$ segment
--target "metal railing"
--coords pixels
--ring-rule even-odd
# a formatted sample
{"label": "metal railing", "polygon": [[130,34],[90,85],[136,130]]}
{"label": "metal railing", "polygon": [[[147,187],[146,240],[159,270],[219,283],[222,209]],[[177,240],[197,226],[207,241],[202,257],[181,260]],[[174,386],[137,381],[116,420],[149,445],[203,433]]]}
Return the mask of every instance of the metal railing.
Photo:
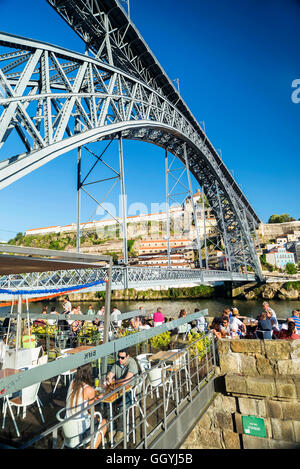
{"label": "metal railing", "polygon": [[[158,285],[174,285],[184,283],[201,283],[219,281],[255,281],[256,277],[255,273],[245,273],[215,270],[185,269],[152,268],[148,267],[118,267],[114,266],[112,270],[112,289],[114,290],[138,287],[146,287]],[[107,268],[101,268],[99,269],[71,270],[63,271],[21,274],[11,275],[0,277],[0,287],[3,289],[27,289],[42,288],[52,288],[70,287],[76,285],[85,284],[107,278]],[[100,291],[105,290],[105,284],[94,287],[88,288],[84,291]],[[1,300],[5,300],[5,294],[1,295]]]}
{"label": "metal railing", "polygon": [[[190,342],[180,349],[171,351],[169,356],[142,373],[133,377],[129,382],[111,391],[103,397],[99,397],[95,402],[84,409],[90,411],[91,433],[91,445],[93,449],[97,431],[94,425],[94,418],[95,412],[100,410],[107,422],[102,424],[102,431],[106,426],[105,448],[132,449],[151,448],[155,441],[168,432],[174,419],[179,419],[186,409],[198,395],[215,373],[216,359],[215,341],[212,335],[209,333],[196,336],[194,341],[190,335]],[[19,449],[32,448],[60,448],[64,440],[63,429],[64,424],[79,415],[82,411],[63,421],[59,422],[22,445]],[[121,417],[123,437],[116,443],[112,438],[112,429]],[[112,413],[105,408],[110,397],[115,397],[118,392],[118,405],[122,407],[121,413],[119,407]],[[150,375],[158,369],[161,378],[150,384]]]}

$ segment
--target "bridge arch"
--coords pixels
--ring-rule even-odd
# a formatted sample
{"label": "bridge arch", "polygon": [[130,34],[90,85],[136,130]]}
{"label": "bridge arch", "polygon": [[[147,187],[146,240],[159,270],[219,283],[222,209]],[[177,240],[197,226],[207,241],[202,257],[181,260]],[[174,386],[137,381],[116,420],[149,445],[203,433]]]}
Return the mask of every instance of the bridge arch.
{"label": "bridge arch", "polygon": [[[15,51],[1,57],[5,66],[0,69],[0,84],[3,91],[0,100],[0,146],[4,144],[14,126],[28,151],[0,162],[0,190],[57,157],[78,147],[98,140],[111,139],[120,134],[124,138],[152,143],[168,150],[184,163],[187,157],[190,171],[204,190],[222,232],[233,271],[239,271],[245,264],[259,274],[260,268],[250,233],[257,225],[259,219],[208,140],[167,98],[138,79],[96,59],[32,40],[0,34],[0,45],[12,47]],[[7,72],[17,68],[24,64],[22,70],[14,74]],[[76,130],[74,123],[74,111],[80,127]],[[27,112],[30,107],[37,114],[32,117]],[[74,71],[76,76],[70,76]]]}

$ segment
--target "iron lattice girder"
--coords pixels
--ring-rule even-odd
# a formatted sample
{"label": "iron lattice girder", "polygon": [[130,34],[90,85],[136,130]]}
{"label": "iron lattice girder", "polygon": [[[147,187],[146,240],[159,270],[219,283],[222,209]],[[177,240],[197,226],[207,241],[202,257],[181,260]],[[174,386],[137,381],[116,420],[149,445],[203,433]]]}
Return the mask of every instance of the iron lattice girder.
{"label": "iron lattice girder", "polygon": [[[122,267],[113,267],[112,272],[112,288],[116,290],[126,288],[126,281],[130,288],[172,285],[179,283],[193,283],[200,284],[207,282],[209,283],[219,281],[237,281],[246,282],[255,280],[255,274],[243,274],[234,272],[220,271],[215,270],[204,271],[196,269],[175,269],[143,267],[129,267],[126,269]],[[107,270],[105,267],[97,269],[71,270],[64,271],[20,274],[10,275],[0,277],[0,287],[3,289],[28,290],[29,296],[31,290],[42,289],[71,287],[77,285],[81,285],[103,279],[107,277]],[[84,291],[92,291],[105,290],[104,284]],[[1,293],[1,300],[5,301],[11,299],[10,295],[6,298],[7,295]]]}
{"label": "iron lattice girder", "polygon": [[[99,139],[114,138],[120,131],[124,138],[138,139],[153,143],[167,149],[184,162],[184,143],[186,143],[190,170],[204,189],[210,204],[216,216],[220,230],[224,231],[221,221],[223,215],[226,233],[230,239],[227,243],[228,252],[235,264],[234,270],[239,270],[241,263],[238,259],[234,260],[235,248],[232,242],[233,238],[241,240],[244,246],[249,246],[246,255],[248,264],[259,274],[260,271],[255,251],[251,247],[252,242],[248,222],[255,223],[258,219],[250,205],[240,191],[236,192],[236,184],[232,185],[232,178],[224,169],[224,165],[211,151],[206,138],[200,135],[188,119],[165,97],[141,81],[110,65],[88,56],[64,50],[51,45],[0,33],[0,46],[11,49],[9,54],[6,49],[0,57],[0,63],[4,65],[0,70],[0,125],[0,144],[4,145],[13,129],[16,128],[27,152],[0,162],[0,188],[4,187],[59,155],[79,146]],[[217,206],[217,194],[221,197],[222,214]],[[20,50],[24,52],[21,61],[17,63],[15,53],[20,55]],[[214,189],[216,179],[220,188],[219,192]],[[14,68],[19,76],[9,74]],[[80,125],[80,133],[74,129]]]}

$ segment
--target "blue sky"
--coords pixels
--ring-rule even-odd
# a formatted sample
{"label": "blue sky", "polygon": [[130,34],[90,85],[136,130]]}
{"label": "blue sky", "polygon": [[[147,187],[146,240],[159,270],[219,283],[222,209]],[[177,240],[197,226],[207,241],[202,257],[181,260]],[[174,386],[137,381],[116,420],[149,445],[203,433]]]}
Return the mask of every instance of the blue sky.
{"label": "blue sky", "polygon": [[[300,0],[188,0],[146,0],[131,0],[131,17],[136,26],[171,79],[179,78],[181,95],[198,121],[204,121],[207,134],[216,149],[221,149],[223,159],[259,216],[265,223],[273,213],[288,213],[296,219],[300,218],[299,203],[300,105],[292,102],[292,81],[300,78],[300,57],[299,40]],[[8,239],[29,228],[71,223],[76,221],[76,156],[74,152],[60,157],[1,191],[1,210],[0,239]],[[79,38],[44,0],[14,0],[0,0],[0,30],[6,32],[49,42],[82,52],[83,46]],[[125,175],[129,204],[140,201],[150,208],[152,202],[161,203],[165,201],[164,170],[164,151],[148,144],[124,141]],[[97,218],[93,213],[97,206],[83,194],[82,222]],[[91,192],[98,200],[102,200],[107,188],[96,185]],[[117,168],[117,145],[107,155],[109,162]],[[108,201],[115,202],[117,195],[116,188]],[[84,168],[94,161],[85,159]],[[95,179],[102,174],[99,169]]]}

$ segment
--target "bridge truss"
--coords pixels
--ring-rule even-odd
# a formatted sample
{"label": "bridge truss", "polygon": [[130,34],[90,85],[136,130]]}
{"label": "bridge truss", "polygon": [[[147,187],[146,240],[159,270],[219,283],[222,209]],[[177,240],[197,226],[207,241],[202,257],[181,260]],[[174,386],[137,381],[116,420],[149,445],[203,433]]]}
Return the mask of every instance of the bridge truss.
{"label": "bridge truss", "polygon": [[[261,271],[253,241],[253,234],[257,228],[260,220],[203,130],[125,12],[116,0],[68,0],[46,0],[82,38],[86,45],[86,54],[82,54],[49,44],[0,32],[0,157],[0,190],[62,154],[96,141],[129,139],[148,142],[163,148],[180,160],[193,175],[205,193],[222,235],[225,250],[227,272],[240,273],[248,269],[261,278]],[[9,142],[17,138],[24,148],[18,155],[11,155]]]}

